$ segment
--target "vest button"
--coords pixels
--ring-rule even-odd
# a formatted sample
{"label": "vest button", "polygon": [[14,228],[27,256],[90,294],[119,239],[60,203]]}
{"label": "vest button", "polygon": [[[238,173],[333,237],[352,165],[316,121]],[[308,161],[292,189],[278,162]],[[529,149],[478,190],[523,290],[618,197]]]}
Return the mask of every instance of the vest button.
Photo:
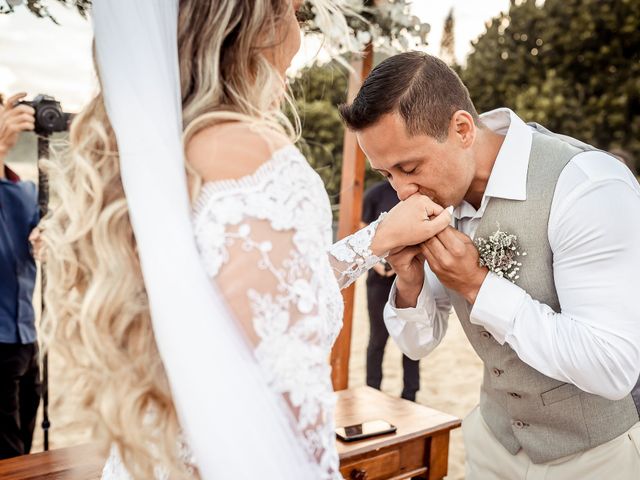
{"label": "vest button", "polygon": [[503,372],[504,371],[497,368],[493,368],[492,370],[492,374],[497,377],[499,377]]}
{"label": "vest button", "polygon": [[518,420],[512,423],[514,427],[518,429],[522,429],[528,426],[525,422]]}
{"label": "vest button", "polygon": [[512,398],[519,399],[521,398],[521,394],[520,396],[519,394],[514,392],[510,392],[509,394]]}
{"label": "vest button", "polygon": [[488,339],[492,337],[492,335],[487,331],[481,331],[480,334],[482,338]]}

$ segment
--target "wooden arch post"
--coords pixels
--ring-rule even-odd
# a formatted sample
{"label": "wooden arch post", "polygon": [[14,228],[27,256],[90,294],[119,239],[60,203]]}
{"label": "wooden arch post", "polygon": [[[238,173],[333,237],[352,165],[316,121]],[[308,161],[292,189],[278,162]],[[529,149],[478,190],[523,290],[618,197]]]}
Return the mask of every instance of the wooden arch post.
{"label": "wooden arch post", "polygon": [[[359,229],[361,219],[366,157],[359,147],[354,133],[345,129],[343,153],[343,160],[341,181],[338,238],[341,239],[353,233]],[[342,390],[348,388],[350,354],[355,293],[355,283],[348,288],[343,290],[344,309],[343,326],[334,346],[331,357],[332,373],[332,378],[334,390]],[[352,61],[353,71],[350,75],[348,95],[348,102],[353,101],[363,81],[371,71],[373,63],[373,45],[368,44],[362,57]]]}

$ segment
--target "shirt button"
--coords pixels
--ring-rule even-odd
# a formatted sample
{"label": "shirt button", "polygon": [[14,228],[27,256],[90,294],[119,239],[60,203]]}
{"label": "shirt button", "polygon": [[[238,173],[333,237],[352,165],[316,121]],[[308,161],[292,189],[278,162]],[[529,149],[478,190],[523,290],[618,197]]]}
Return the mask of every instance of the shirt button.
{"label": "shirt button", "polygon": [[492,372],[495,377],[499,377],[503,372],[504,371],[497,368],[494,368],[493,367]]}
{"label": "shirt button", "polygon": [[481,331],[480,334],[482,338],[488,339],[492,337],[492,335],[487,331]]}
{"label": "shirt button", "polygon": [[514,392],[510,392],[509,394],[512,398],[519,399],[521,398],[521,394],[520,396],[519,394]]}
{"label": "shirt button", "polygon": [[519,420],[513,422],[513,426],[518,429],[522,429],[529,425],[524,422]]}

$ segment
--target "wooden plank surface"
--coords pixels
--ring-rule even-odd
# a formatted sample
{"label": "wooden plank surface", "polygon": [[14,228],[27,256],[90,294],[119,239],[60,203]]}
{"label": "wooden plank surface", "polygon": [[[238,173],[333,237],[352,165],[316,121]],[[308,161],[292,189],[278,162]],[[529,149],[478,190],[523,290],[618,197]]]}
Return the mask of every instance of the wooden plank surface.
{"label": "wooden plank surface", "polygon": [[405,400],[393,397],[367,386],[337,392],[336,426],[348,426],[371,420],[384,420],[398,427],[396,433],[355,442],[348,442],[336,441],[341,462],[368,452],[423,436],[436,436],[441,433],[447,432],[462,425],[460,419],[431,408]]}
{"label": "wooden plank surface", "polygon": [[0,479],[7,480],[100,480],[105,459],[94,445],[82,445],[84,446],[73,447],[28,455],[0,461]]}
{"label": "wooden plank surface", "polygon": [[[361,221],[362,204],[366,158],[359,146],[354,132],[345,129],[343,152],[343,161],[341,177],[338,238],[342,239],[358,230]],[[334,345],[331,357],[333,386],[336,391],[348,388],[349,365],[355,290],[355,283],[342,291],[344,304],[343,327]],[[365,49],[364,56],[360,59],[355,60],[352,64],[354,71],[350,76],[348,98],[349,103],[354,99],[363,81],[370,73],[373,63],[373,48],[370,43]]]}

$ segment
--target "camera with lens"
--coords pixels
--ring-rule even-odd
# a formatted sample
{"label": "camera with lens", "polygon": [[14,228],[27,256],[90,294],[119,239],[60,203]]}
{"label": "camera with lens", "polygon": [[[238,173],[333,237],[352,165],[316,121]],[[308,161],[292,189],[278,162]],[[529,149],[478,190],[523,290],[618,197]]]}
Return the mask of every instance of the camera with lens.
{"label": "camera with lens", "polygon": [[19,104],[27,105],[35,109],[35,133],[41,135],[49,135],[56,132],[63,132],[68,130],[71,119],[71,114],[63,111],[59,102],[54,97],[47,95],[39,94],[31,101],[21,101]]}

